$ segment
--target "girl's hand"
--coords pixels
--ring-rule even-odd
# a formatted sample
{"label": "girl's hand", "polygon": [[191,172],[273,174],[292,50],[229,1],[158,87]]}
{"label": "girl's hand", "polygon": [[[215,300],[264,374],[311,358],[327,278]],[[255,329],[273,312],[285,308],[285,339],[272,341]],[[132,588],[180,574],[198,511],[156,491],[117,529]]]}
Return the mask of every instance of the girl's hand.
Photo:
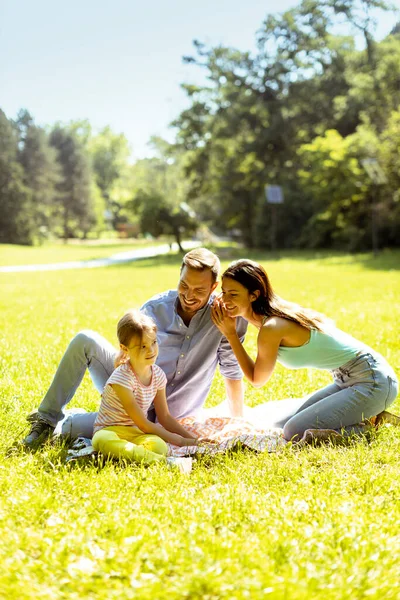
{"label": "girl's hand", "polygon": [[199,440],[196,438],[186,438],[182,437],[182,443],[181,445],[182,447],[187,446],[196,446],[199,444]]}
{"label": "girl's hand", "polygon": [[221,443],[214,439],[206,437],[201,437],[197,439],[199,445],[219,445],[217,444]]}
{"label": "girl's hand", "polygon": [[189,446],[194,446],[198,444],[198,440],[193,438],[186,438],[178,434],[172,434],[170,438],[169,443],[180,447]]}
{"label": "girl's hand", "polygon": [[211,317],[214,324],[224,336],[228,338],[228,337],[236,334],[236,318],[230,317],[223,304],[221,298],[216,298],[211,309]]}

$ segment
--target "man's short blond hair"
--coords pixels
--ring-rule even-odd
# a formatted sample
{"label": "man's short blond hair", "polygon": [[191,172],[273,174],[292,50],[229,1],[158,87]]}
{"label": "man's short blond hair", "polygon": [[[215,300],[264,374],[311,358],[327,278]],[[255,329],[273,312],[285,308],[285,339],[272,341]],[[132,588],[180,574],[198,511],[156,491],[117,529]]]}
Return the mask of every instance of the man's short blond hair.
{"label": "man's short blond hair", "polygon": [[214,253],[205,248],[196,248],[187,253],[183,258],[181,268],[181,273],[185,266],[192,269],[200,271],[209,270],[211,271],[212,279],[213,284],[217,281],[220,271],[220,260]]}

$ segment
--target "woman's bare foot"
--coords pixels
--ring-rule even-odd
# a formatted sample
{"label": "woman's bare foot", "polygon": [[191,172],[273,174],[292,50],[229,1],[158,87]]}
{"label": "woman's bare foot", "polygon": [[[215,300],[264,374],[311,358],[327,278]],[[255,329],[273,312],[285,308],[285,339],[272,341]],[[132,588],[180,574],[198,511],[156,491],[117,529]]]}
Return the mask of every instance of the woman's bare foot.
{"label": "woman's bare foot", "polygon": [[383,411],[375,417],[375,422],[374,424],[376,428],[386,423],[392,424],[392,425],[396,426],[400,426],[400,417],[387,411]]}
{"label": "woman's bare foot", "polygon": [[302,445],[319,444],[327,442],[334,443],[332,444],[343,442],[344,438],[340,433],[334,430],[330,429],[306,429],[302,437],[297,444]]}

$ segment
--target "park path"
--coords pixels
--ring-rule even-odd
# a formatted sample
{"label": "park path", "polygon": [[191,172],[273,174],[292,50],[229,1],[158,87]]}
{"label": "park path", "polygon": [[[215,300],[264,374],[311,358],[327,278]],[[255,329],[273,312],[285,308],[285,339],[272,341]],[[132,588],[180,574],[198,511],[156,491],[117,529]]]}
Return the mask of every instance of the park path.
{"label": "park path", "polygon": [[[18,265],[12,266],[4,266],[0,267],[0,272],[7,273],[13,272],[46,271],[92,268],[104,267],[132,262],[138,260],[167,254],[171,251],[177,251],[178,247],[175,242],[171,248],[169,244],[165,244],[158,246],[153,246],[114,254],[109,257],[83,261],[75,261],[45,264]],[[189,250],[200,245],[200,242],[183,242],[182,245],[185,250]]]}

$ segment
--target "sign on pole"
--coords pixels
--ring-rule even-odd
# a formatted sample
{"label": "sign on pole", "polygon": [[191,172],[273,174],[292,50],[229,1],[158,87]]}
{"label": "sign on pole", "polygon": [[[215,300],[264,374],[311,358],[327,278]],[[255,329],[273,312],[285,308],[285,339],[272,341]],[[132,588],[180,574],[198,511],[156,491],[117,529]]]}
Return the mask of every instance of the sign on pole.
{"label": "sign on pole", "polygon": [[284,200],[282,187],[278,185],[265,185],[264,188],[266,200],[268,204],[272,205],[268,212],[270,216],[270,239],[271,249],[275,251],[277,244],[277,226],[278,212],[280,212],[276,207],[276,205],[283,204]]}
{"label": "sign on pole", "polygon": [[265,194],[267,202],[267,203],[272,204],[283,204],[284,200],[283,191],[281,186],[275,185],[266,185],[264,189],[265,189]]}

